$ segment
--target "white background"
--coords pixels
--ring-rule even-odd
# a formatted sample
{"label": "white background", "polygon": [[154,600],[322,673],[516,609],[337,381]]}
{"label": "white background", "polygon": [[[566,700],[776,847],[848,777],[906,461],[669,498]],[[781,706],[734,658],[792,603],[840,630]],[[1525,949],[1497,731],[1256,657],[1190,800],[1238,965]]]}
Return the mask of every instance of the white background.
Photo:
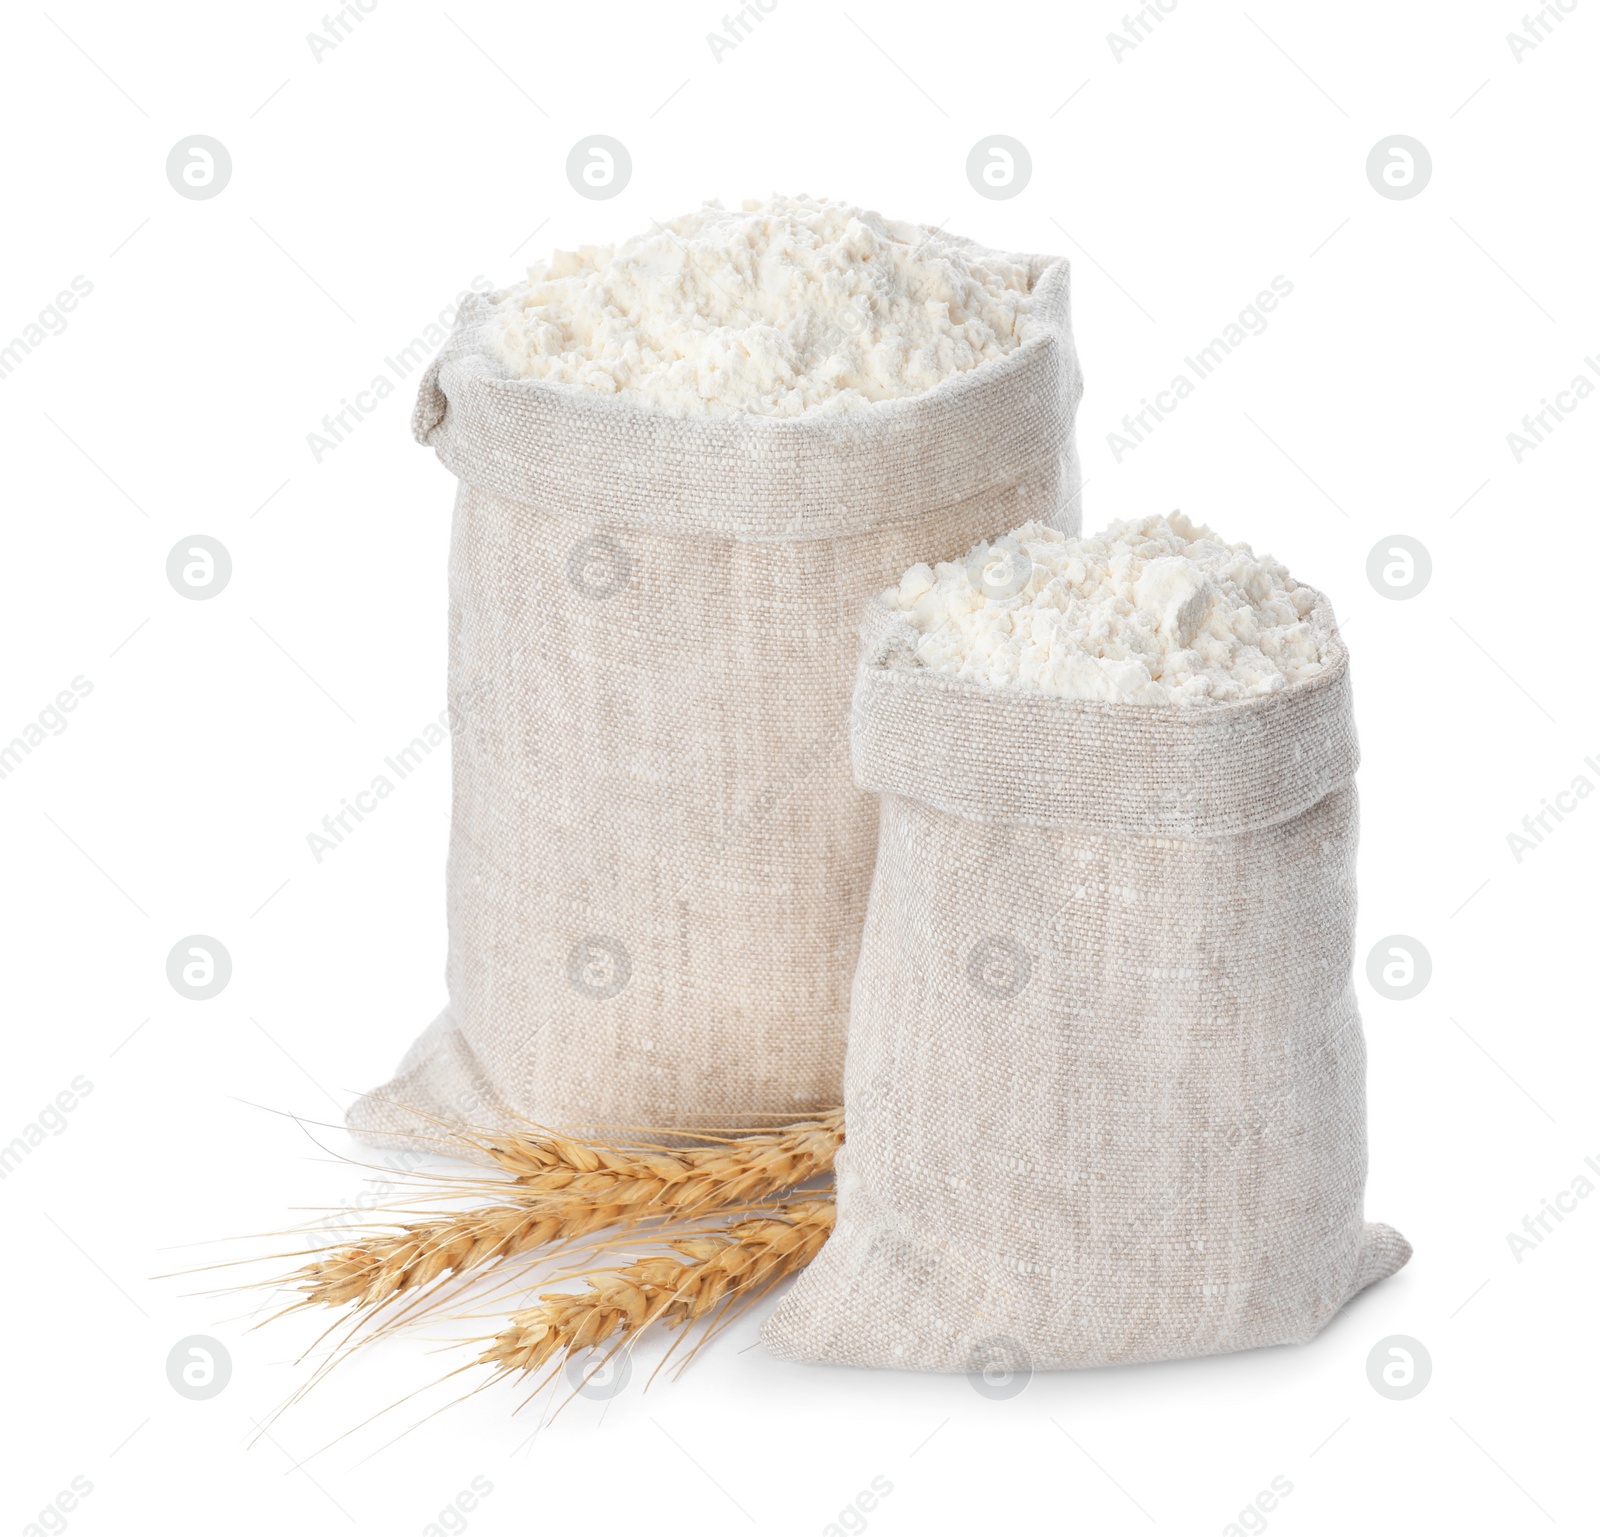
{"label": "white background", "polygon": [[[317,63],[313,7],[60,3],[6,24],[4,343],[81,273],[94,291],[0,383],[6,545],[0,739],[10,740],[80,674],[94,690],[0,785],[9,1016],[0,1141],[20,1134],[80,1074],[93,1088],[0,1183],[5,1250],[5,1531],[23,1531],[76,1475],[93,1488],[63,1519],[71,1532],[423,1532],[477,1475],[494,1488],[453,1530],[820,1533],[878,1475],[894,1489],[864,1520],[874,1535],[991,1530],[1218,1533],[1278,1474],[1294,1491],[1253,1528],[1288,1533],[1593,1529],[1593,1291],[1600,1199],[1589,1198],[1519,1261],[1506,1237],[1600,1157],[1594,1102],[1594,878],[1600,799],[1586,800],[1519,863],[1506,836],[1598,759],[1592,399],[1517,463],[1505,436],[1600,353],[1593,275],[1597,7],[1585,0],[1520,63],[1506,42],[1522,4],[1177,7],[1120,60],[1107,42],[1124,9],[780,1],[752,36],[715,61],[718,4],[422,7],[385,0]],[[569,1406],[550,1424],[509,1385],[486,1392],[393,1442],[439,1394],[318,1449],[463,1358],[403,1339],[353,1360],[255,1442],[253,1429],[301,1382],[315,1319],[246,1328],[261,1298],[196,1295],[224,1278],[155,1279],[158,1273],[274,1246],[213,1244],[357,1200],[363,1180],[280,1112],[333,1123],[352,1093],[381,1081],[441,1003],[448,768],[436,757],[319,866],[305,836],[442,709],[449,476],[408,437],[409,384],[318,464],[306,437],[478,274],[503,283],[550,246],[619,238],[698,204],[777,191],[827,194],[1074,264],[1086,524],[1177,507],[1274,553],[1334,598],[1353,650],[1364,757],[1360,985],[1370,1050],[1371,1215],[1405,1231],[1417,1256],[1305,1347],[1137,1369],[1042,1375],[1005,1402],[952,1378],[799,1368],[766,1357],[749,1316],[677,1380]],[[1293,296],[1119,465],[1106,435],[1281,273]],[[568,149],[594,132],[629,146],[634,178],[614,201],[585,201],[565,180]],[[1363,978],[1369,947],[1396,932],[1427,946],[1433,980],[1409,1003],[1380,999]],[[194,932],[222,939],[235,971],[220,997],[187,1002],[165,980],[168,950]],[[213,601],[185,601],[166,581],[167,551],[200,532],[232,552],[232,583]],[[222,1395],[192,1403],[167,1385],[167,1351],[192,1333],[224,1341],[234,1372]],[[994,132],[1029,146],[1033,180],[1012,200],[982,199],[965,179],[968,150]],[[198,132],[227,145],[234,173],[215,200],[185,201],[165,179],[168,150]],[[1368,1386],[1367,1353],[1391,1333],[1423,1341],[1434,1363],[1427,1389],[1399,1403]],[[1399,132],[1428,146],[1433,179],[1413,200],[1381,198],[1364,173],[1369,150]],[[1369,550],[1394,533],[1427,546],[1433,579],[1407,602],[1381,597],[1365,575]]]}

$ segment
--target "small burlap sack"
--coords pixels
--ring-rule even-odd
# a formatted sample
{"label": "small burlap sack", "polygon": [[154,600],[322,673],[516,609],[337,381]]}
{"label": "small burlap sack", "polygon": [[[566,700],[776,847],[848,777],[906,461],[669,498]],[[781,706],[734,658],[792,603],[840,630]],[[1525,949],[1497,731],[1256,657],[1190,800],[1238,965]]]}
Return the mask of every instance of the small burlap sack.
{"label": "small burlap sack", "polygon": [[1328,668],[1313,679],[1252,701],[1193,708],[1073,701],[967,682],[921,668],[906,619],[876,602],[869,607],[852,729],[856,782],[883,797],[879,852],[852,999],[837,1229],[767,1324],[763,1339],[778,1356],[804,1361],[951,1371],[1077,1367],[1195,1356],[1309,1339],[1353,1294],[1404,1265],[1411,1248],[1393,1228],[1365,1223],[1365,1051],[1352,980],[1357,824],[1357,753],[1346,649],[1335,638]]}
{"label": "small burlap sack", "polygon": [[446,1120],[503,1128],[515,1117],[595,1136],[630,1128],[758,1126],[838,1104],[849,995],[876,841],[877,801],[851,784],[847,727],[862,602],[919,558],[960,556],[975,542],[1034,516],[1075,533],[1079,474],[1072,427],[1082,382],[1071,335],[1068,263],[1020,256],[1029,268],[1035,330],[1014,352],[915,397],[824,418],[675,418],[619,399],[509,376],[486,339],[492,296],[471,298],[421,388],[414,431],[459,479],[450,569],[450,694],[455,707],[453,824],[448,868],[449,1004],[386,1085],[355,1104],[348,1124],[372,1143],[413,1145]]}

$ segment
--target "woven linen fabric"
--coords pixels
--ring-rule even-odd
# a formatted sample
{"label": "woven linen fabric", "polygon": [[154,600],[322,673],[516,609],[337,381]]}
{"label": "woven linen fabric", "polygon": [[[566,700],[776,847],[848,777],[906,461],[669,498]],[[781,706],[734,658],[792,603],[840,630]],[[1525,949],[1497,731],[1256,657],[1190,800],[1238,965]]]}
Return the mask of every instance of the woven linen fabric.
{"label": "woven linen fabric", "polygon": [[951,558],[1031,516],[1076,533],[1080,479],[1072,425],[1083,385],[1071,333],[1068,263],[1023,256],[1033,295],[1031,334],[1012,352],[920,395],[833,416],[681,418],[569,387],[511,377],[488,346],[491,296],[471,299],[419,391],[414,430],[459,479],[449,578],[454,812],[448,870],[448,1004],[386,1085],[356,1102],[348,1125],[376,1145],[426,1144],[450,1121],[500,1131],[520,1120],[583,1134],[764,1125],[838,1104],[849,996],[876,843],[877,800],[851,783],[848,721],[862,602],[923,557]]}
{"label": "woven linen fabric", "polygon": [[1352,981],[1357,833],[1356,746],[1346,648],[1335,638],[1325,671],[1280,692],[1239,703],[1167,708],[1061,699],[966,681],[922,669],[904,616],[870,604],[851,726],[856,782],[882,796],[879,852],[852,997],[836,1230],[763,1329],[768,1348],[789,1360],[945,1371],[1081,1367],[1195,1356],[1310,1339],[1355,1292],[1401,1268],[1412,1251],[1394,1229],[1365,1222],[1365,1049]]}

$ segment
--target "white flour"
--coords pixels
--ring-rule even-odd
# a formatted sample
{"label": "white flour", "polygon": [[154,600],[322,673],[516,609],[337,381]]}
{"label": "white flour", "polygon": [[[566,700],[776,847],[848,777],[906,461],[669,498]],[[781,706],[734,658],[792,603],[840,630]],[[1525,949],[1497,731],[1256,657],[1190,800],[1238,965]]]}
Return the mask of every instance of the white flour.
{"label": "white flour", "polygon": [[492,329],[496,355],[516,374],[624,396],[676,415],[757,414],[783,416],[844,411],[917,393],[1013,350],[1026,334],[1027,267],[1002,255],[978,254],[923,226],[901,223],[847,204],[800,197],[725,209],[714,203],[615,247],[586,247],[529,267],[527,281],[504,291]]}
{"label": "white flour", "polygon": [[1092,538],[1072,539],[1033,521],[998,541],[977,545],[964,562],[914,566],[882,597],[922,632],[916,655],[932,670],[990,684],[1007,685],[1062,697],[1182,706],[1238,699],[1274,691],[1321,671],[1327,634],[1309,621],[1315,596],[1269,556],[1257,557],[1247,544],[1227,544],[1209,529],[1176,514],[1117,523]]}

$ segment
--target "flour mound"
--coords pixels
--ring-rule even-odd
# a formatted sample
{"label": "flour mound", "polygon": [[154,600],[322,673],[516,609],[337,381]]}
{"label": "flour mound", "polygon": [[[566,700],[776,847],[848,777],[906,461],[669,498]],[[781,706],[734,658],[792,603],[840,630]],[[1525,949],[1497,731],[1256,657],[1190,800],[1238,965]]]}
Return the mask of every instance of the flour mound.
{"label": "flour mound", "polygon": [[1029,278],[1026,264],[1004,255],[974,252],[934,230],[842,203],[801,197],[746,203],[736,212],[714,203],[613,247],[585,247],[530,266],[526,280],[501,294],[492,322],[493,349],[514,374],[621,396],[675,415],[838,413],[915,394],[1013,351],[1026,336]]}
{"label": "flour mound", "polygon": [[1256,557],[1248,544],[1232,544],[1176,513],[1113,524],[1094,537],[1070,539],[1043,523],[1030,522],[998,540],[976,545],[964,562],[914,566],[882,597],[920,632],[916,656],[931,670],[988,684],[1009,686],[1062,697],[1163,706],[1203,705],[1272,693],[1321,672],[1331,636],[1321,619],[1312,617],[1316,596],[1269,556]]}

